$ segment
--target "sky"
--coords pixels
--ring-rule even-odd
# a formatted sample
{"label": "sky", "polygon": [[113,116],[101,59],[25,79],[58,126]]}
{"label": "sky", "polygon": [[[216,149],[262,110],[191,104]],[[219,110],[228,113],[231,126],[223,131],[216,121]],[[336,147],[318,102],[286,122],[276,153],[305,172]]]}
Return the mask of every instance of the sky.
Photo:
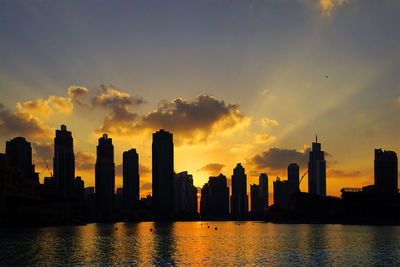
{"label": "sky", "polygon": [[[4,153],[5,141],[20,135],[32,143],[34,162],[42,180],[51,171],[55,130],[64,124],[72,131],[76,164],[76,175],[82,176],[86,186],[94,186],[94,166],[97,140],[106,132],[115,146],[116,187],[122,187],[121,166],[123,152],[135,147],[139,153],[141,196],[151,191],[151,151],[152,133],[162,128],[174,133],[175,172],[187,171],[193,175],[195,186],[200,187],[212,176],[222,173],[230,179],[237,163],[242,162],[248,177],[248,185],[258,182],[259,173],[268,173],[270,193],[276,176],[286,180],[286,167],[293,161],[300,165],[300,176],[306,171],[309,149],[317,133],[327,160],[327,195],[338,196],[342,187],[358,187],[373,184],[374,147],[400,152],[399,132],[400,126],[400,0],[187,0],[183,1],[121,0],[64,1],[60,0],[0,0],[0,151]],[[301,191],[307,191],[307,175],[300,185]],[[49,164],[50,170],[45,169],[44,159]]]}

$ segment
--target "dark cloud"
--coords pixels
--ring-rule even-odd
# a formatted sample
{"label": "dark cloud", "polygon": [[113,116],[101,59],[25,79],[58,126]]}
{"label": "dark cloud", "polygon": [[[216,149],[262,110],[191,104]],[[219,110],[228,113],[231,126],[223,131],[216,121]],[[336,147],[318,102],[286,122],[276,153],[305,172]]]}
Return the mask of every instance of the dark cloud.
{"label": "dark cloud", "polygon": [[170,130],[173,132],[190,133],[200,131],[206,135],[209,133],[212,127],[219,122],[225,123],[222,128],[224,129],[233,127],[238,122],[242,120],[244,116],[240,113],[236,104],[227,104],[223,101],[218,100],[211,96],[207,95],[199,95],[192,101],[185,100],[181,98],[178,98],[171,101],[161,101],[158,109],[148,114],[143,118],[141,123],[142,127],[153,129],[158,129],[162,128]]}
{"label": "dark cloud", "polygon": [[94,153],[86,152],[79,152],[75,154],[75,165],[77,170],[94,170],[95,166],[96,156]]}
{"label": "dark cloud", "polygon": [[[151,173],[151,168],[143,164],[139,163],[139,175],[141,176],[145,176]],[[121,164],[115,166],[115,175],[118,176],[123,176],[123,165]]]}
{"label": "dark cloud", "polygon": [[26,137],[45,138],[51,138],[52,134],[51,128],[44,124],[39,118],[35,117],[30,113],[22,110],[17,112],[11,113],[8,109],[7,110],[1,102],[0,105],[0,133],[3,135],[21,135]]}
{"label": "dark cloud", "polygon": [[268,168],[273,169],[281,169],[286,168],[291,163],[297,163],[300,167],[304,167],[307,165],[309,152],[310,152],[310,147],[302,151],[298,151],[293,149],[272,148],[265,151],[260,154],[256,155],[250,159],[249,163],[254,164],[257,168],[262,169]]}
{"label": "dark cloud", "polygon": [[363,174],[359,171],[350,171],[350,172],[337,169],[328,169],[327,176],[328,177],[341,178],[358,177],[362,175]]}
{"label": "dark cloud", "polygon": [[148,190],[152,189],[152,183],[144,183],[143,186],[142,184],[140,189],[143,190]]}
{"label": "dark cloud", "polygon": [[92,107],[100,107],[110,109],[111,113],[105,117],[102,125],[97,129],[96,133],[103,133],[105,132],[118,135],[126,135],[130,133],[136,122],[138,118],[137,114],[130,111],[130,108],[144,103],[143,98],[137,96],[133,96],[127,93],[124,93],[116,89],[112,85],[107,88],[105,86],[101,86],[101,90],[99,92],[96,96],[92,98]]}
{"label": "dark cloud", "polygon": [[207,172],[211,175],[218,175],[221,171],[224,166],[225,166],[224,164],[214,163],[210,163],[204,166],[199,169],[198,170],[198,171],[202,171]]}
{"label": "dark cloud", "polygon": [[74,100],[79,100],[85,96],[86,95],[87,95],[89,90],[87,88],[80,86],[70,86],[68,89],[68,95]]}
{"label": "dark cloud", "polygon": [[53,151],[54,145],[51,143],[47,143],[33,142],[32,145],[35,153],[34,156],[39,158],[38,159],[38,160],[42,160],[44,159],[48,161],[50,161],[53,157]]}
{"label": "dark cloud", "polygon": [[115,175],[118,176],[122,177],[123,175],[123,165],[121,164],[119,164],[115,166]]}

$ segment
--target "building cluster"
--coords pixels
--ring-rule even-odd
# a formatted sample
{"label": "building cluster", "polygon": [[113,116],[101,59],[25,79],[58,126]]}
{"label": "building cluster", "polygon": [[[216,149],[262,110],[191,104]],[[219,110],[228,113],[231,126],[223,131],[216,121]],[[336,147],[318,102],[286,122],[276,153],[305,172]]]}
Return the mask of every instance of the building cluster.
{"label": "building cluster", "polygon": [[[32,146],[24,137],[18,137],[6,142],[6,154],[0,154],[0,223],[4,224],[30,221],[38,223],[61,223],[78,221],[101,221],[159,219],[226,219],[265,218],[270,215],[268,184],[268,175],[262,172],[259,177],[259,183],[250,185],[250,211],[245,168],[239,162],[234,169],[230,181],[222,174],[210,178],[201,190],[200,207],[198,207],[198,189],[194,186],[192,175],[187,172],[174,173],[174,151],[173,134],[163,130],[153,133],[152,150],[152,196],[140,199],[139,156],[135,148],[123,152],[123,187],[116,190],[115,181],[114,147],[111,138],[106,134],[99,138],[96,150],[95,177],[95,187],[85,187],[82,178],[75,175],[75,162],[72,133],[68,131],[66,126],[62,124],[61,129],[55,131],[54,146],[53,173],[49,170],[45,161],[46,167],[51,175],[44,178],[44,183],[40,185],[39,176],[32,162]],[[303,209],[309,211],[316,206],[319,211],[324,210],[331,211],[334,205],[336,214],[363,210],[366,202],[377,210],[382,203],[389,209],[399,206],[397,157],[395,152],[389,151],[375,150],[375,185],[358,188],[342,188],[342,197],[339,204],[338,199],[326,196],[326,162],[317,137],[309,154],[308,171],[300,177],[300,169],[298,164],[290,163],[287,169],[287,180],[282,180],[278,177],[273,183],[274,208],[280,210],[290,210],[294,213]],[[308,173],[308,193],[300,193],[300,182]],[[325,202],[327,209],[320,208]],[[343,202],[348,209],[343,209]]]}

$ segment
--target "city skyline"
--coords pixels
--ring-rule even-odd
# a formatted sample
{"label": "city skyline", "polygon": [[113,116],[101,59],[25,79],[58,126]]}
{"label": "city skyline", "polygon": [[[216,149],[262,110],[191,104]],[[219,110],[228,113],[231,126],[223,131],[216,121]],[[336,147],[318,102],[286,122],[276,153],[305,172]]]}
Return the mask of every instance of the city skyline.
{"label": "city skyline", "polygon": [[[68,1],[2,1],[0,12],[0,35],[5,41],[0,46],[3,62],[0,71],[0,86],[2,94],[0,113],[0,150],[5,151],[5,142],[17,136],[23,136],[31,143],[36,171],[40,172],[40,182],[49,175],[43,159],[53,168],[52,141],[54,130],[64,123],[73,132],[75,145],[76,176],[82,176],[86,186],[95,186],[94,168],[97,140],[104,132],[110,135],[115,146],[116,187],[122,187],[122,152],[135,147],[140,157],[140,175],[141,191],[145,194],[151,190],[151,133],[162,128],[174,133],[175,172],[187,171],[193,175],[195,186],[201,188],[211,176],[225,174],[229,183],[233,168],[240,161],[246,169],[248,193],[251,184],[258,183],[259,174],[263,172],[269,175],[269,193],[276,176],[286,177],[287,164],[298,162],[301,176],[306,171],[311,137],[317,133],[324,146],[326,165],[327,195],[339,196],[342,187],[361,187],[374,182],[373,149],[378,148],[400,151],[398,138],[400,113],[399,34],[396,26],[400,23],[397,13],[400,3],[394,0],[374,1],[299,0],[295,1],[193,1],[161,3],[158,7],[139,1],[117,1],[119,5],[100,1],[98,5],[72,3]],[[307,192],[307,176],[299,187]]]}

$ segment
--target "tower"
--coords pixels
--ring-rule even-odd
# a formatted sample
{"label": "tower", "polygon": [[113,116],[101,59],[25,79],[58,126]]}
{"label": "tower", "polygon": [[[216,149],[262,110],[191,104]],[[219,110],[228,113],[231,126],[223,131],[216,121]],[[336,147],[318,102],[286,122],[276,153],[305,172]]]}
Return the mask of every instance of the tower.
{"label": "tower", "polygon": [[106,133],[98,140],[97,152],[97,156],[95,168],[95,190],[96,206],[97,216],[102,220],[110,220],[112,219],[115,196],[115,174],[114,153],[114,149],[111,137],[110,139]]}
{"label": "tower", "polygon": [[378,193],[398,193],[398,161],[396,153],[392,151],[382,151],[382,149],[375,149],[374,170],[374,175],[375,187]]}
{"label": "tower", "polygon": [[73,197],[74,191],[75,166],[75,162],[73,148],[73,140],[71,132],[66,129],[68,128],[64,125],[61,125],[61,129],[56,131],[56,136],[54,140],[54,153],[53,166],[54,176],[56,183],[56,187],[59,194],[65,198],[69,198]]}
{"label": "tower", "polygon": [[153,132],[152,155],[152,191],[153,197],[152,201],[153,207],[157,214],[162,217],[172,217],[174,214],[174,158],[173,139],[173,135],[167,131],[162,129],[154,134]]}
{"label": "tower", "polygon": [[132,209],[136,208],[139,201],[139,163],[138,154],[134,148],[130,150],[123,153],[123,207],[133,210]]}
{"label": "tower", "polygon": [[312,194],[320,195],[325,196],[326,194],[326,162],[324,159],[324,151],[321,150],[321,145],[318,141],[316,135],[316,141],[312,143],[312,150],[309,154],[308,171],[308,192]]}
{"label": "tower", "polygon": [[32,163],[32,152],[31,143],[27,142],[25,138],[21,137],[18,137],[6,142],[6,155],[10,164],[15,168],[19,170],[24,178],[36,179],[35,171],[35,167]]}
{"label": "tower", "polygon": [[239,162],[233,171],[232,180],[232,185],[231,208],[231,212],[233,216],[238,217],[243,217],[247,216],[248,210],[248,206],[247,183],[247,175],[245,174],[245,170]]}

